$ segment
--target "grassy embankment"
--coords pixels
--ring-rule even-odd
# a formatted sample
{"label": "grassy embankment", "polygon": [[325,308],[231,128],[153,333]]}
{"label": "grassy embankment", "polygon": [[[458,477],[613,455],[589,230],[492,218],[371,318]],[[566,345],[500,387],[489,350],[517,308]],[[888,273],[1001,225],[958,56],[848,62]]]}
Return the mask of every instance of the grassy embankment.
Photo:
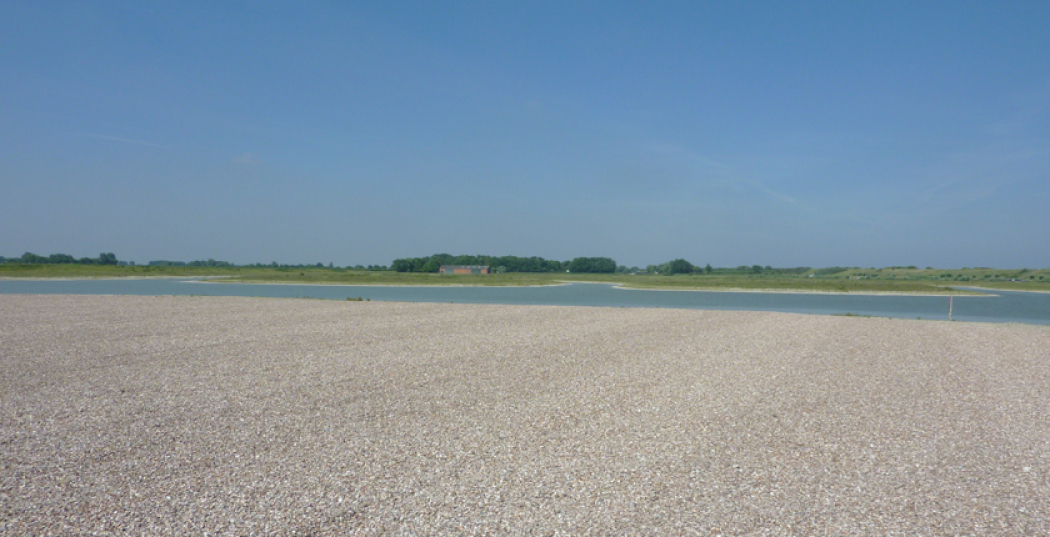
{"label": "grassy embankment", "polygon": [[207,267],[131,266],[64,264],[27,264],[5,263],[0,265],[0,277],[17,278],[52,278],[61,279],[65,278],[76,279],[143,277],[188,277],[240,275],[261,269],[233,267]]}
{"label": "grassy embankment", "polygon": [[483,276],[450,276],[420,273],[405,273],[308,267],[299,268],[243,267],[178,267],[2,264],[0,268],[0,277],[57,278],[196,277],[223,277],[223,281],[371,285],[466,285],[499,286],[551,285],[569,281],[586,281],[615,283],[631,288],[665,289],[760,290],[826,292],[918,293],[959,294],[953,287],[981,287],[999,289],[1050,291],[1050,270],[970,268],[954,269],[885,268],[879,269],[819,269],[798,273],[779,272],[775,270],[752,274],[735,271],[718,271],[714,274],[695,274],[671,276],[612,274],[522,273],[495,274]]}

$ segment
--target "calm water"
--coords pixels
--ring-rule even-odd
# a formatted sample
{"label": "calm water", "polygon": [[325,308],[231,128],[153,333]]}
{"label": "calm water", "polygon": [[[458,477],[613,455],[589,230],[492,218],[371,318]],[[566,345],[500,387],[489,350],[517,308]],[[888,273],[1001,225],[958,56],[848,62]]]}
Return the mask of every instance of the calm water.
{"label": "calm water", "polygon": [[[106,280],[38,281],[0,280],[0,294],[185,295],[281,297],[303,297],[340,300],[359,297],[381,301],[442,302],[496,304],[674,308],[692,309],[766,311],[818,314],[852,314],[903,318],[948,319],[948,300],[946,296],[906,296],[831,294],[751,293],[689,291],[659,291],[619,289],[607,284],[576,284],[546,287],[407,287],[209,283],[190,280]],[[953,318],[960,321],[1009,322],[1050,325],[1050,294],[1039,293],[995,291],[995,296],[976,297],[959,295],[954,298]]]}

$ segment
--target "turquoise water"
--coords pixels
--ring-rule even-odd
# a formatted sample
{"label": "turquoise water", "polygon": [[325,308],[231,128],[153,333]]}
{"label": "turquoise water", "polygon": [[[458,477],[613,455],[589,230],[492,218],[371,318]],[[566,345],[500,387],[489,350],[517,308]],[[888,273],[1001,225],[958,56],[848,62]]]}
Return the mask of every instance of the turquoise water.
{"label": "turquoise water", "polygon": [[[158,279],[140,280],[0,281],[0,294],[183,295],[281,297],[302,297],[338,300],[360,297],[371,300],[386,301],[617,307],[641,307],[751,311],[771,311],[828,315],[849,314],[902,318],[948,319],[949,298],[945,296],[924,296],[727,292],[633,290],[616,288],[612,285],[580,283],[546,287],[441,287],[242,284]],[[993,322],[1013,322],[1050,325],[1050,293],[994,291],[994,296],[955,296],[952,319],[962,321]]]}

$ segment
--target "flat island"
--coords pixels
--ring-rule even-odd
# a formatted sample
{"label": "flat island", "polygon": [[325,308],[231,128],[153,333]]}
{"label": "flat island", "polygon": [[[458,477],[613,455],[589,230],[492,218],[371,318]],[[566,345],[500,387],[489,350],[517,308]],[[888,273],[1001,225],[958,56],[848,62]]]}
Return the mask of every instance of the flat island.
{"label": "flat island", "polygon": [[254,298],[0,295],[0,534],[522,535],[1049,534],[1050,526],[1050,327],[692,310],[386,303]]}

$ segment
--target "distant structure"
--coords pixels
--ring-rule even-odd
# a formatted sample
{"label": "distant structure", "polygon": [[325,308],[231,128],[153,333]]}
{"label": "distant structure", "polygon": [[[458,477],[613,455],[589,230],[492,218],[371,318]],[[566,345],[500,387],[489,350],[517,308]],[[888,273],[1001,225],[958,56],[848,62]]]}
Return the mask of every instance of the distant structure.
{"label": "distant structure", "polygon": [[485,265],[471,266],[442,265],[439,270],[440,274],[464,274],[469,275],[490,274],[490,266]]}

